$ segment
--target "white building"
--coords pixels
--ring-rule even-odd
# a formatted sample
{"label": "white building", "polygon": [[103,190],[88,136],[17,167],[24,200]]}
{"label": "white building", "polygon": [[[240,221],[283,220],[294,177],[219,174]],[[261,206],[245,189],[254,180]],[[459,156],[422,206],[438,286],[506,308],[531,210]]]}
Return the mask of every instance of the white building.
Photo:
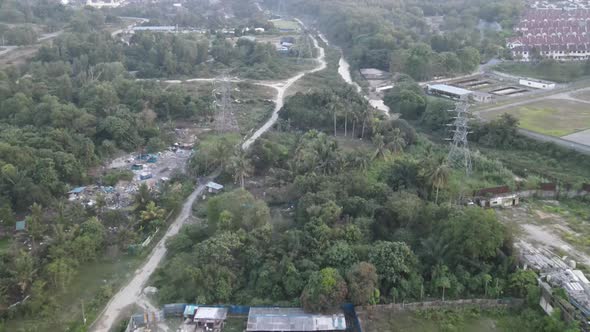
{"label": "white building", "polygon": [[457,87],[449,85],[443,84],[434,84],[432,85],[427,85],[427,92],[430,94],[455,100],[467,100],[473,95],[472,91]]}
{"label": "white building", "polygon": [[116,8],[121,6],[124,2],[124,0],[87,0],[86,5],[89,6],[97,8]]}
{"label": "white building", "polygon": [[547,81],[537,80],[532,79],[528,78],[522,78],[518,81],[520,85],[529,87],[537,89],[541,89],[550,90],[555,88],[555,83]]}

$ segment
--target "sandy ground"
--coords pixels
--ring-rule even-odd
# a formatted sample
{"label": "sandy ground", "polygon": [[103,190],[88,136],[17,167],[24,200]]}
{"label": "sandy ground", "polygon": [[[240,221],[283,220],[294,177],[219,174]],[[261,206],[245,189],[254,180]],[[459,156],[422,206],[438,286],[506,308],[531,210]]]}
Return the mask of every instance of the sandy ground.
{"label": "sandy ground", "polygon": [[567,254],[577,261],[590,266],[590,255],[587,254],[575,248],[560,237],[559,232],[574,233],[567,225],[564,219],[559,215],[545,212],[533,209],[526,205],[522,205],[514,208],[496,210],[497,214],[501,221],[510,226],[515,226],[518,230],[516,237],[531,244],[536,247],[541,247]]}
{"label": "sandy ground", "polygon": [[590,146],[590,129],[582,131],[572,134],[561,137],[563,139]]}

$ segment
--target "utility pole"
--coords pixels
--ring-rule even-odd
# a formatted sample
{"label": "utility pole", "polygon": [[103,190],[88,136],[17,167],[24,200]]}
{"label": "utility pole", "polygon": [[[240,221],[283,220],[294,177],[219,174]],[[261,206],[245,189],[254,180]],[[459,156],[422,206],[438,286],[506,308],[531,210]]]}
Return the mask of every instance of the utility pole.
{"label": "utility pole", "polygon": [[85,314],[84,303],[84,302],[85,301],[81,300],[82,310],[83,322],[85,326],[87,322],[87,320]]}

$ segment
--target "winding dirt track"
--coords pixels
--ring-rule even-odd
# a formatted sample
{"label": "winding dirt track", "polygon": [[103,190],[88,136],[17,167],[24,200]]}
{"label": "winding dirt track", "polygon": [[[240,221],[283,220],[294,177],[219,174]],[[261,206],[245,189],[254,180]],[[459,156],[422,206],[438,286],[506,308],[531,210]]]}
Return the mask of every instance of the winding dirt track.
{"label": "winding dirt track", "polygon": [[[180,214],[171,225],[148,257],[146,263],[136,271],[132,279],[113,296],[95,322],[88,329],[95,332],[109,332],[123,311],[134,304],[138,304],[150,308],[149,303],[146,304],[142,291],[151,276],[166,255],[167,250],[165,244],[166,240],[177,234],[181,228],[190,217],[193,204],[196,200],[205,190],[205,185],[199,185],[196,189],[187,199]],[[283,106],[286,91],[295,83],[307,74],[318,72],[326,68],[327,64],[325,60],[325,50],[320,46],[315,38],[311,36],[318,53],[316,59],[319,65],[314,69],[302,72],[283,82],[256,82],[255,84],[271,87],[277,90],[277,95],[275,99],[276,106],[272,115],[250,138],[243,143],[242,148],[246,150],[262,135],[274,125],[278,119],[278,113]],[[197,79],[184,80],[184,82],[207,81],[212,81],[216,79]],[[174,84],[184,83],[182,81],[171,80],[163,82]],[[216,178],[213,174],[209,179]]]}

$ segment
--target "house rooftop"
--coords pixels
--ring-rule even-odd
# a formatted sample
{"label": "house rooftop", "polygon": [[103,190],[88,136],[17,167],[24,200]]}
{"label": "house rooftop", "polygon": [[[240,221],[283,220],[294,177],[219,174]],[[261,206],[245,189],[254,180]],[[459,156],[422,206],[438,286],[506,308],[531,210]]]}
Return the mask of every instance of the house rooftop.
{"label": "house rooftop", "polygon": [[251,308],[249,313],[246,331],[250,332],[265,331],[303,332],[312,331],[346,331],[346,322],[344,314],[340,312],[333,315],[320,315],[305,313],[301,308]]}
{"label": "house rooftop", "polygon": [[26,221],[24,220],[20,221],[17,221],[15,226],[15,230],[18,231],[24,231],[26,228]]}
{"label": "house rooftop", "polygon": [[195,313],[194,320],[225,320],[227,316],[228,310],[227,308],[207,307],[197,307]]}
{"label": "house rooftop", "polygon": [[68,194],[79,194],[83,192],[86,188],[86,186],[82,186],[84,187],[79,187],[75,188],[68,192]]}
{"label": "house rooftop", "polygon": [[220,184],[213,182],[208,182],[206,185],[207,188],[210,188],[216,190],[220,190],[224,188],[224,186]]}
{"label": "house rooftop", "polygon": [[461,96],[472,94],[472,91],[457,87],[449,85],[443,84],[433,84],[435,85],[430,85],[429,84],[428,89],[451,94]]}

